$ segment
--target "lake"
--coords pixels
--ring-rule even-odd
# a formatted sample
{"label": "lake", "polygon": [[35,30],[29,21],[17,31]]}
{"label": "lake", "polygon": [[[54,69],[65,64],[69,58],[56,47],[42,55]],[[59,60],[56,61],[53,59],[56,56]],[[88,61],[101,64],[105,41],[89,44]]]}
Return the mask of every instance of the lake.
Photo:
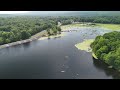
{"label": "lake", "polygon": [[107,32],[110,32],[110,30],[105,30],[101,28],[90,27],[86,27],[82,28],[82,27],[78,29],[72,29],[77,31],[70,32],[66,32],[65,31],[66,35],[62,37],[49,39],[43,40],[38,40],[28,43],[11,47],[2,49],[0,51],[0,79],[116,79],[120,78],[120,73],[113,69],[109,69],[107,65],[99,60],[94,60],[91,54],[91,53],[84,51],[78,50],[75,46],[75,44],[82,42],[85,39],[94,39],[97,35],[101,35]]}

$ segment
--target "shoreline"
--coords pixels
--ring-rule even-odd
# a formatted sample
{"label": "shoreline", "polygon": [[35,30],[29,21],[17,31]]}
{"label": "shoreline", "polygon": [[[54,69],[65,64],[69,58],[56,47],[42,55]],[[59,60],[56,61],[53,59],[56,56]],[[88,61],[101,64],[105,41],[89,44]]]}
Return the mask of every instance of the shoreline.
{"label": "shoreline", "polygon": [[[10,43],[6,44],[0,45],[0,49],[13,46],[26,43],[39,39],[42,37],[44,37],[45,33],[46,35],[46,30],[44,30],[32,36],[28,39],[23,40]],[[80,24],[82,23],[73,23],[75,24],[64,25],[60,25],[62,30],[61,32],[69,32],[76,31],[77,33],[77,30],[70,30],[70,28],[75,28],[86,27],[83,25]],[[98,24],[97,22],[96,24]],[[87,27],[88,27],[88,26],[87,25]],[[67,30],[66,31],[66,29],[67,29]]]}
{"label": "shoreline", "polygon": [[40,38],[44,35],[46,34],[46,30],[44,30],[32,36],[28,39],[23,40],[10,43],[6,44],[0,45],[0,49],[1,49],[13,46],[22,44],[30,42],[36,40]]}
{"label": "shoreline", "polygon": [[95,56],[94,52],[92,52],[92,57],[97,60],[98,59],[96,55]]}
{"label": "shoreline", "polygon": [[0,49],[6,48],[9,47],[18,45],[31,42],[32,41],[41,39],[42,37],[45,38],[43,37],[48,38],[48,36],[46,36],[47,31],[45,30],[44,30],[40,32],[35,34],[35,35],[32,36],[28,39],[23,40],[9,43],[7,44],[0,45]]}

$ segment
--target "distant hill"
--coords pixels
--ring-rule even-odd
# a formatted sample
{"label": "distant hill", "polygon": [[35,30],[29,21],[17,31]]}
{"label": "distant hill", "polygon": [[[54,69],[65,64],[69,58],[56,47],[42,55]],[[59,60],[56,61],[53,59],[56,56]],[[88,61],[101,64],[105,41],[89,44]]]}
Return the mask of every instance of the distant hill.
{"label": "distant hill", "polygon": [[63,11],[59,12],[61,11],[57,12],[59,11],[53,12],[47,12],[49,13],[42,11],[43,12],[32,11],[34,12],[30,12],[23,15],[37,16],[82,16],[86,17],[91,16],[120,16],[120,11],[67,11],[65,12],[66,11],[61,12]]}
{"label": "distant hill", "polygon": [[21,16],[79,16],[84,17],[99,16],[120,16],[120,11],[47,11],[49,12],[43,11],[31,11],[31,12],[19,14],[0,14],[0,17],[6,17]]}
{"label": "distant hill", "polygon": [[0,17],[6,17],[11,16],[11,14],[0,14]]}

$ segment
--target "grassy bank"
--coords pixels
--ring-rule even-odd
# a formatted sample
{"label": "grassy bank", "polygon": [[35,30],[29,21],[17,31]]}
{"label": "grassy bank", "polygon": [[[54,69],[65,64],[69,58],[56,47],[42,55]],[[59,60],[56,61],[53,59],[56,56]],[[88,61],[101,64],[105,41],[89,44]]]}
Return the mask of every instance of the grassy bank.
{"label": "grassy bank", "polygon": [[93,54],[91,47],[90,49],[90,44],[95,40],[93,39],[89,39],[85,40],[82,42],[75,45],[76,48],[78,48],[78,50],[83,50],[87,52],[92,52],[92,56],[96,59],[98,59],[94,53]]}
{"label": "grassy bank", "polygon": [[47,34],[47,31],[45,30],[43,31],[42,31],[30,37],[32,38],[29,39],[37,38],[41,37]]}
{"label": "grassy bank", "polygon": [[90,44],[95,40],[93,39],[87,39],[89,40],[84,40],[84,41],[75,45],[75,47],[79,49],[79,50],[83,50],[87,52],[91,52],[92,51],[90,47]]}
{"label": "grassy bank", "polygon": [[113,30],[120,30],[120,24],[97,24],[97,26],[108,29]]}

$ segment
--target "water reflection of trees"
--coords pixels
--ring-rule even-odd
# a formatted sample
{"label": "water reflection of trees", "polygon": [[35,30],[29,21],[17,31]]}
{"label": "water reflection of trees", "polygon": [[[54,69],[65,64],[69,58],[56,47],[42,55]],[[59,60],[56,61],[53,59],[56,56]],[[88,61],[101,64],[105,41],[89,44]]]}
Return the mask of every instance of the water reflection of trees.
{"label": "water reflection of trees", "polygon": [[27,43],[16,45],[9,48],[16,51],[26,50],[30,47],[30,43],[32,42],[27,42]]}
{"label": "water reflection of trees", "polygon": [[59,37],[54,37],[54,39],[61,38],[61,36],[57,36]]}
{"label": "water reflection of trees", "polygon": [[48,40],[50,40],[50,36],[48,36]]}
{"label": "water reflection of trees", "polygon": [[22,44],[22,45],[25,50],[29,48],[31,43],[32,42],[27,42],[29,43]]}
{"label": "water reflection of trees", "polygon": [[11,53],[18,51],[20,52],[20,51],[24,49],[24,50],[28,48],[30,45],[30,43],[26,43],[24,44],[20,44],[8,47],[1,49],[0,55],[5,54],[3,55]]}
{"label": "water reflection of trees", "polygon": [[[61,38],[61,36],[56,36],[58,37],[54,37],[53,39]],[[49,40],[52,38],[48,37],[48,41]]]}
{"label": "water reflection of trees", "polygon": [[96,68],[104,71],[107,76],[112,76],[114,80],[115,79],[120,79],[120,72],[116,71],[118,70],[108,68],[108,65],[106,64],[102,61],[93,59],[93,64]]}

